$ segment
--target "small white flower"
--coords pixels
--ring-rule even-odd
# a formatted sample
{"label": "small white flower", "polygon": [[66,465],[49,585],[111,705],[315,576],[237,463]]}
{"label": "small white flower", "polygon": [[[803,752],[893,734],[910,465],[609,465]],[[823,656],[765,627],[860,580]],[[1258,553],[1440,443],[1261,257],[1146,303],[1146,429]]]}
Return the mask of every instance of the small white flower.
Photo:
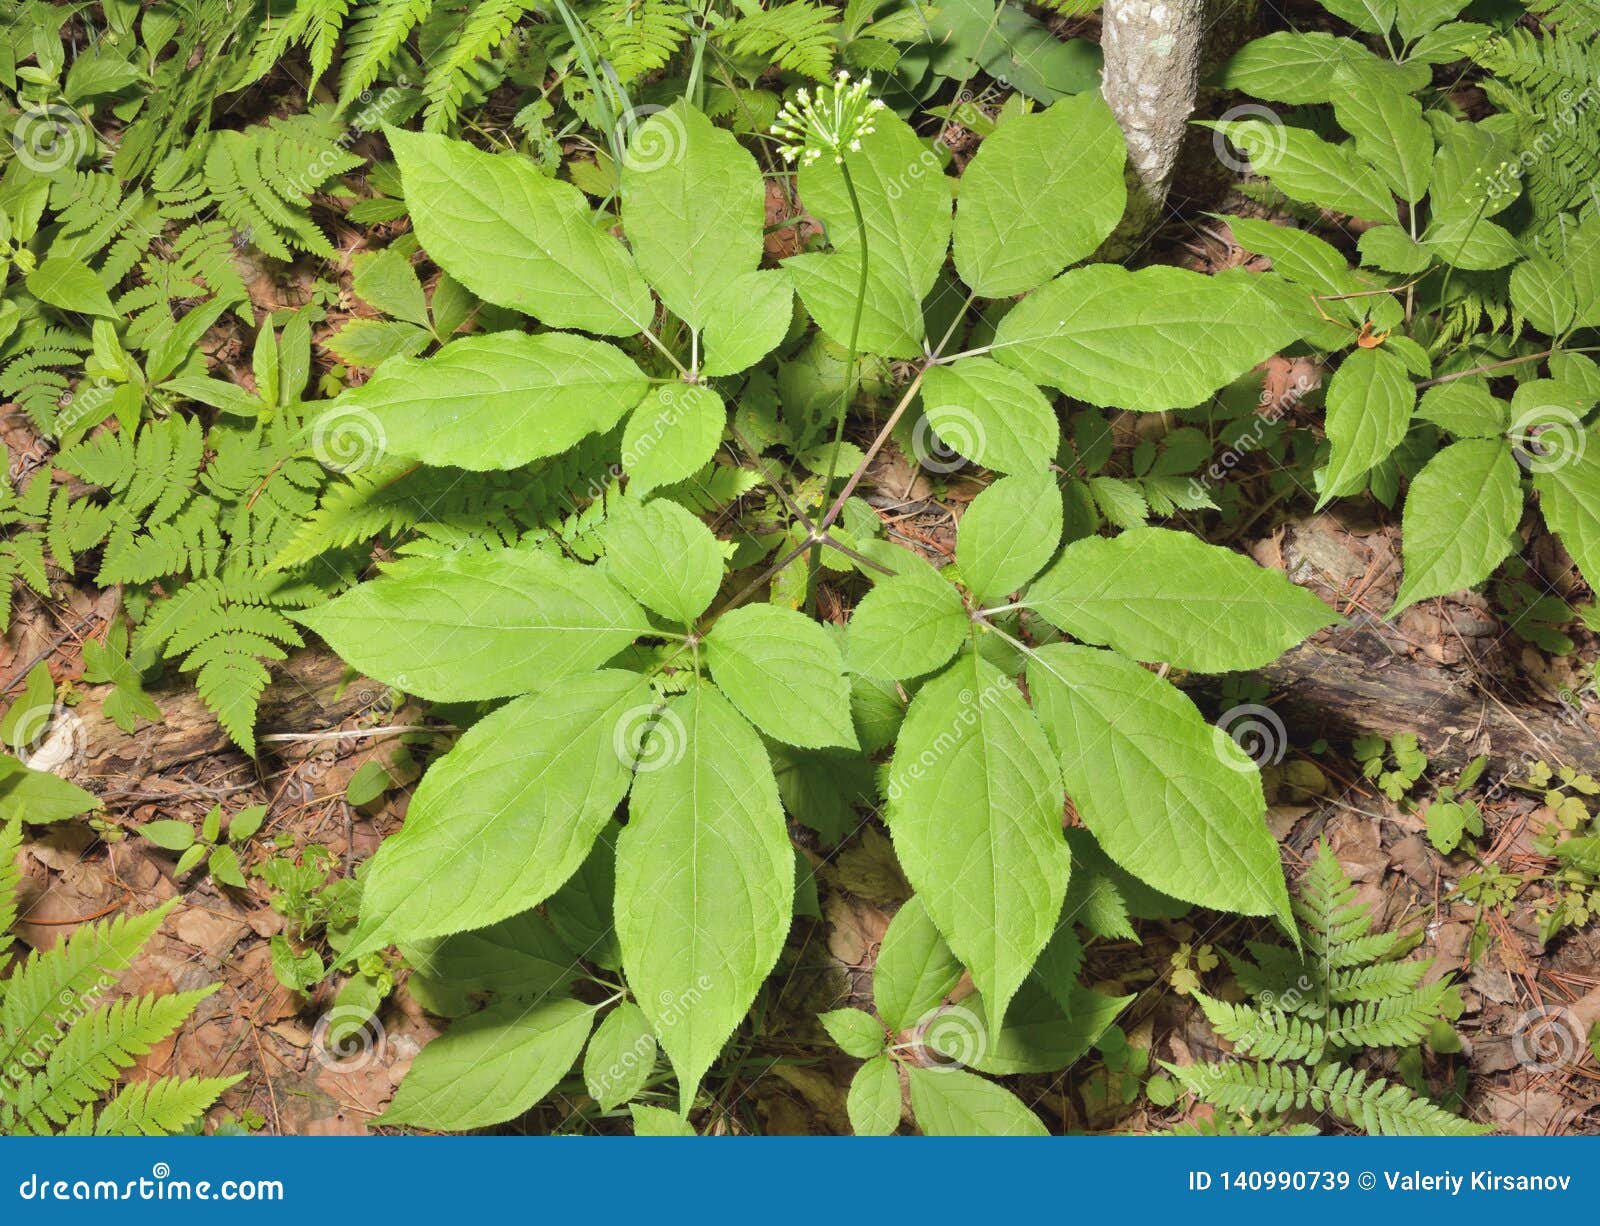
{"label": "small white flower", "polygon": [[809,166],[825,154],[842,165],[844,152],[860,151],[862,138],[873,133],[872,115],[885,108],[881,100],[867,96],[871,86],[870,75],[853,84],[847,71],[840,70],[833,85],[819,87],[815,97],[804,87],[797,90],[794,100],[784,104],[770,130],[780,141],[780,150],[786,161],[793,163],[798,157],[802,166]]}

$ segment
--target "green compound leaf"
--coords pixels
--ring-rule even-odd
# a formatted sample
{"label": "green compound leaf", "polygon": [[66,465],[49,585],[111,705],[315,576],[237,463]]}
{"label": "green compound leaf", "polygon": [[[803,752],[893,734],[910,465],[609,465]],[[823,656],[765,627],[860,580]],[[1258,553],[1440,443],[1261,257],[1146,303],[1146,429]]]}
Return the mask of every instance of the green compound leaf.
{"label": "green compound leaf", "polygon": [[913,1114],[922,1133],[927,1136],[1047,1136],[1048,1132],[1038,1117],[1006,1088],[960,1068],[923,1068],[907,1066]]}
{"label": "green compound leaf", "polygon": [[605,670],[563,680],[543,692],[514,700],[478,722],[424,776],[412,800],[402,830],[386,839],[368,866],[362,896],[359,946],[363,949],[483,927],[532,908],[552,895],[579,867],[627,791],[634,759],[628,733],[654,709],[649,684],[636,673]]}
{"label": "green compound leaf", "polygon": [[1294,585],[1280,572],[1261,567],[1248,558],[1180,531],[1141,527],[1110,539],[1095,537],[1073,542],[1024,596],[1024,602],[1060,629],[1086,642],[1110,646],[1133,658],[1203,672],[1224,672],[1262,667],[1318,630],[1341,619],[1311,593]]}
{"label": "green compound leaf", "polygon": [[649,386],[643,371],[612,345],[569,334],[496,333],[458,340],[427,358],[397,358],[383,363],[368,382],[341,395],[328,406],[313,429],[313,439],[331,429],[359,429],[368,415],[375,449],[400,457],[477,471],[515,469],[535,459],[561,454],[589,434],[608,431],[643,397]]}
{"label": "green compound leaf", "polygon": [[602,534],[606,548],[604,566],[617,585],[656,613],[687,625],[704,611],[716,595],[723,576],[723,550],[710,528],[687,509],[665,498],[643,503],[633,498],[614,499]]}
{"label": "green compound leaf", "polygon": [[1336,145],[1323,140],[1312,131],[1254,118],[1244,120],[1200,122],[1198,126],[1212,128],[1249,155],[1251,166],[1291,199],[1373,222],[1396,222],[1398,217],[1396,202],[1382,176],[1349,145]]}
{"label": "green compound leaf", "polygon": [[1026,377],[988,358],[974,357],[927,369],[921,394],[927,424],[943,439],[955,445],[966,458],[993,470],[1009,473],[1047,469],[1059,445],[1060,427],[1051,402]]}
{"label": "green compound leaf", "polygon": [[909,569],[877,584],[852,613],[846,636],[846,665],[850,672],[885,680],[900,680],[925,675],[944,665],[957,652],[972,626],[959,594],[948,581],[923,569]]}
{"label": "green compound leaf", "polygon": [[[861,140],[861,149],[845,155],[866,224],[868,280],[859,338],[859,350],[892,357],[920,356],[924,331],[921,302],[933,287],[948,250],[952,205],[949,185],[938,158],[901,118],[882,110],[875,117],[875,131]],[[799,193],[810,213],[824,223],[834,252],[799,254],[783,261],[808,311],[828,337],[843,346],[849,343],[860,278],[861,244],[842,169],[827,157],[805,166],[798,175]]]}
{"label": "green compound leaf", "polygon": [[701,684],[670,702],[644,745],[630,806],[630,819],[616,845],[616,921],[628,983],[652,1025],[678,1076],[681,1108],[686,1111],[706,1070],[750,1007],[761,984],[775,963],[792,920],[794,858],[768,757],[755,731],[717,691]]}
{"label": "green compound leaf", "polygon": [[1273,915],[1294,929],[1276,842],[1265,824],[1266,807],[1257,767],[1224,732],[1206,723],[1187,696],[1163,678],[1110,652],[1076,645],[1052,644],[1038,650],[1026,669],[1036,711],[1056,752],[1069,797],[1105,853],[1140,880],[1182,901],[1250,915]]}
{"label": "green compound leaf", "polygon": [[457,1021],[450,1029],[425,1047],[412,1066],[390,1106],[376,1123],[455,1131],[485,1127],[515,1118],[548,1094],[575,1063],[589,1034],[596,1008],[567,998],[532,1004],[509,1000]]}
{"label": "green compound leaf", "polygon": [[715,682],[740,711],[762,731],[780,741],[803,748],[858,748],[850,711],[850,689],[839,648],[823,627],[799,612],[772,605],[747,605],[721,615],[705,638],[706,661]]}
{"label": "green compound leaf", "polygon": [[400,170],[407,206],[419,240],[431,258],[465,287],[487,301],[532,315],[548,326],[621,336],[636,334],[651,323],[655,309],[648,287],[624,245],[597,226],[584,194],[572,185],[543,175],[529,159],[484,153],[458,139],[384,128]]}
{"label": "green compound leaf", "polygon": [[1089,256],[1115,228],[1127,204],[1123,171],[1127,148],[1122,134],[1098,90],[1061,99],[1043,111],[1006,120],[983,143],[963,173],[954,230],[954,258],[958,274],[975,293],[988,298],[1006,298],[1037,288],[1070,264]]}
{"label": "green compound leaf", "polygon": [[508,549],[445,558],[405,569],[399,574],[359,585],[326,605],[294,616],[317,633],[351,666],[410,693],[440,701],[464,701],[503,697],[543,688],[550,681],[596,668],[638,636],[652,630],[644,613],[598,570],[548,555]]}
{"label": "green compound leaf", "polygon": [[622,195],[628,238],[638,265],[667,308],[697,330],[705,327],[734,280],[756,269],[762,259],[765,191],[758,164],[730,132],[716,127],[702,114],[683,102],[654,114],[636,129],[622,163]]}
{"label": "green compound leaf", "polygon": [[1050,746],[1012,678],[970,653],[919,689],[908,710],[889,771],[887,819],[899,859],[922,904],[999,1019],[1054,930],[1070,875],[1070,856],[1061,832],[1062,785]]}
{"label": "green compound leaf", "polygon": [[1404,580],[1389,617],[1420,600],[1459,591],[1483,581],[1512,550],[1523,501],[1519,470],[1508,444],[1502,439],[1466,439],[1444,448],[1433,457],[1412,482],[1403,513]]}
{"label": "green compound leaf", "polygon": [[1354,492],[1363,486],[1367,473],[1393,451],[1406,436],[1416,403],[1416,390],[1402,358],[1385,349],[1357,349],[1348,354],[1331,380],[1327,396],[1326,431],[1333,450],[1322,484],[1319,507],[1335,496]]}
{"label": "green compound leaf", "polygon": [[1267,288],[1266,279],[1236,270],[1211,276],[1169,267],[1153,267],[1134,272],[1112,265],[1093,265],[1067,272],[1022,301],[1000,323],[993,346],[994,357],[1031,379],[1096,405],[1150,411],[1192,407],[1301,336],[1305,319],[1285,309],[1284,299]]}
{"label": "green compound leaf", "polygon": [[719,395],[706,386],[668,384],[656,388],[639,403],[624,428],[622,462],[629,477],[631,493],[640,496],[657,487],[685,480],[698,472],[712,459],[726,424],[726,411]]}
{"label": "green compound leaf", "polygon": [[988,487],[973,500],[959,522],[957,561],[962,580],[983,605],[998,604],[1034,577],[1054,557],[1063,533],[1063,501],[1053,473],[1048,470],[1002,478]]}

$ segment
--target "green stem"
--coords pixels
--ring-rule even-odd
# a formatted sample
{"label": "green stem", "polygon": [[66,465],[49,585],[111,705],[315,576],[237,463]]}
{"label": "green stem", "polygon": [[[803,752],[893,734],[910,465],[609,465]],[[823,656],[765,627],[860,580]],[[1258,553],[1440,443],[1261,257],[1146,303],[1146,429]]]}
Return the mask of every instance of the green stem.
{"label": "green stem", "polygon": [[[837,474],[837,467],[842,445],[846,415],[853,395],[858,353],[859,332],[867,289],[869,261],[864,215],[848,164],[842,161],[839,165],[855,221],[861,261],[857,292],[850,333],[844,377],[822,498],[822,506],[826,508]],[[822,545],[820,541],[813,545],[808,565],[814,576],[818,567]],[[808,605],[814,601],[814,591],[808,594]]]}

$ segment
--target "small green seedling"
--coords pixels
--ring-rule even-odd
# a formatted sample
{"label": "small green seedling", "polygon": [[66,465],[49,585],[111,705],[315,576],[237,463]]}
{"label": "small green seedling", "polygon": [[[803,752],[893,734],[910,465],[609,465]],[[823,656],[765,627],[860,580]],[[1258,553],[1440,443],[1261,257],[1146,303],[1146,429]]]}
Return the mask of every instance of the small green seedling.
{"label": "small green seedling", "polygon": [[243,890],[249,888],[240,864],[238,849],[260,830],[267,812],[266,805],[251,806],[231,816],[224,839],[222,808],[217,804],[204,817],[198,836],[190,823],[173,819],[156,820],[138,827],[138,833],[158,847],[180,854],[173,874],[180,877],[206,866],[212,879],[219,884]]}

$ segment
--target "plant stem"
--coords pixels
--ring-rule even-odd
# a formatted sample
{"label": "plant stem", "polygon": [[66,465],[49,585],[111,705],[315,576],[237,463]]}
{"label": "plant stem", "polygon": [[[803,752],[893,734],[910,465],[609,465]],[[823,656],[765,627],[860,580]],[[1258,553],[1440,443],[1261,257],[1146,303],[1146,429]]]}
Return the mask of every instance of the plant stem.
{"label": "plant stem", "polygon": [[[852,398],[856,369],[860,325],[863,313],[868,280],[869,258],[864,216],[850,169],[846,162],[841,161],[839,165],[855,221],[860,255],[860,272],[847,352],[847,359],[822,499],[825,507],[835,481],[848,408]],[[819,540],[813,545],[808,565],[814,576],[819,563],[822,545]],[[808,606],[814,602],[814,592],[808,582]]]}

